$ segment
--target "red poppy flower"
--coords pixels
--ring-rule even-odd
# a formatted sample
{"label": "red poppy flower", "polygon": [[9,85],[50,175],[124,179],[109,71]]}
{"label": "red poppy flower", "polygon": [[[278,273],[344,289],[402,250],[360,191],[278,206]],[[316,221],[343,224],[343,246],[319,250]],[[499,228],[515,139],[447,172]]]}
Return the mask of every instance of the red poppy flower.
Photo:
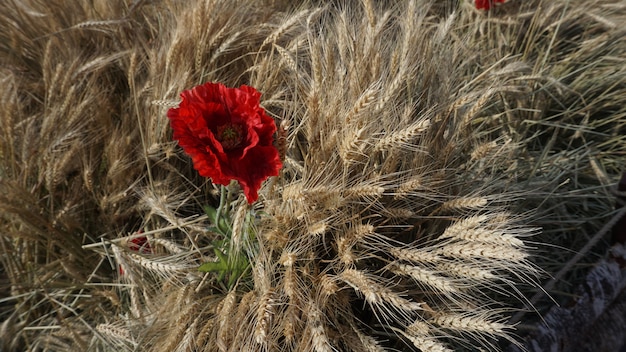
{"label": "red poppy flower", "polygon": [[[141,236],[132,239],[128,241],[127,245],[130,250],[144,254],[152,254],[152,249],[148,240],[146,236]],[[125,272],[121,263],[120,262],[119,266],[119,274],[124,276]],[[144,233],[140,229],[137,233]]]}
{"label": "red poppy flower", "polygon": [[243,85],[239,88],[227,88],[223,84],[209,82],[181,93],[182,100],[178,107],[170,109],[167,114],[170,120],[174,138],[187,154],[191,156],[194,167],[202,176],[211,178],[214,184],[228,185],[231,180],[238,180],[249,203],[256,201],[258,197],[258,191],[263,181],[271,176],[277,176],[282,165],[278,151],[273,145],[273,135],[277,129],[274,120],[268,116],[260,105],[260,93],[252,87]]}
{"label": "red poppy flower", "polygon": [[[133,238],[133,239],[129,241],[129,249],[139,252],[144,253],[151,253],[152,251],[150,244],[146,236],[140,236],[142,237]],[[142,231],[137,232],[140,233],[144,231]]]}
{"label": "red poppy flower", "polygon": [[508,0],[475,0],[475,5],[477,9],[481,9],[488,10],[495,4],[504,3]]}

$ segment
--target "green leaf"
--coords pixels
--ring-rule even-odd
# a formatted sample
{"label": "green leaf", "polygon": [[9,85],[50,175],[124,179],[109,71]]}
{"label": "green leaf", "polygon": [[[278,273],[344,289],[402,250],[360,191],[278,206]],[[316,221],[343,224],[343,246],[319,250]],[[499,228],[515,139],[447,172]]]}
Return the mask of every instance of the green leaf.
{"label": "green leaf", "polygon": [[227,255],[220,250],[216,248],[213,248],[214,252],[219,259],[219,260],[223,262],[228,263],[228,259]]}
{"label": "green leaf", "polygon": [[210,262],[202,264],[198,269],[199,271],[204,272],[211,272],[218,273],[218,280],[221,281],[223,280],[226,274],[230,272],[230,270],[227,256],[217,248],[214,248],[214,252],[218,258],[218,262]]}
{"label": "green leaf", "polygon": [[[249,270],[250,264],[247,257],[244,255],[239,254],[229,258],[226,253],[217,248],[213,248],[214,252],[218,259],[216,262],[210,262],[202,264],[198,269],[201,272],[210,272],[218,274],[218,280],[222,282],[227,275],[228,277],[228,287],[232,288],[235,283]],[[215,241],[219,243],[223,241]]]}
{"label": "green leaf", "polygon": [[217,221],[217,227],[220,229],[221,233],[225,234],[226,236],[230,237],[232,231],[229,225],[227,220],[225,214],[221,214],[225,216],[223,216],[219,219]]}
{"label": "green leaf", "polygon": [[214,225],[208,228],[210,231],[219,233],[230,238],[231,230],[229,223],[229,219],[227,214],[223,212],[220,213],[220,218],[217,218],[218,214],[217,209],[210,206],[204,206],[203,208],[205,212],[212,223]]}
{"label": "green leaf", "polygon": [[227,265],[225,262],[219,261],[217,262],[208,262],[201,265],[198,269],[198,271],[203,272],[223,272],[227,270]]}
{"label": "green leaf", "polygon": [[204,210],[207,215],[211,221],[215,224],[216,222],[217,211],[216,209],[212,207],[207,205],[208,206],[204,206]]}

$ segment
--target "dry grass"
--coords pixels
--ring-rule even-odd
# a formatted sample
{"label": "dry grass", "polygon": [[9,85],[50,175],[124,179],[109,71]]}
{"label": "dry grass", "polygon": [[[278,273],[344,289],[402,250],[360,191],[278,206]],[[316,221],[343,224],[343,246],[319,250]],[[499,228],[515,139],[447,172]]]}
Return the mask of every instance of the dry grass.
{"label": "dry grass", "polygon": [[[133,351],[344,351],[497,349],[516,336],[508,318],[515,310],[545,310],[551,300],[539,296],[530,304],[543,272],[555,273],[582,248],[589,251],[550,292],[557,301],[565,301],[572,286],[607,243],[588,249],[585,245],[613,213],[612,186],[623,170],[626,141],[626,45],[620,24],[626,20],[626,7],[618,0],[512,1],[487,14],[475,11],[469,2],[412,0],[407,2],[341,1],[330,3],[277,1],[8,1],[0,4],[0,120],[0,350]],[[251,85],[263,93],[262,104],[282,127],[278,146],[287,154],[281,176],[266,183],[254,208],[256,240],[250,242],[241,198],[232,202],[235,219],[232,249],[248,254],[252,268],[230,292],[214,275],[195,272],[197,265],[214,259],[211,244],[219,235],[210,232],[201,206],[218,201],[214,185],[196,175],[189,160],[170,138],[166,109],[177,104],[179,91],[207,81],[221,81],[228,86]],[[130,239],[147,235],[150,251],[130,250]],[[537,319],[537,314],[525,314],[522,327]]]}

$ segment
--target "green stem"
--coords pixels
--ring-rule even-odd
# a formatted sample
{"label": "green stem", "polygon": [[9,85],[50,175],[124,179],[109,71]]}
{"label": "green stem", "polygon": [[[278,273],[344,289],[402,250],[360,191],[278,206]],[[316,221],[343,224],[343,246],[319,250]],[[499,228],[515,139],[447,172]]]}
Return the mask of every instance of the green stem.
{"label": "green stem", "polygon": [[225,202],[226,202],[227,209],[230,209],[230,204],[232,196],[231,197],[232,187],[233,183],[237,181],[231,181],[227,187],[226,185],[227,193],[226,198]]}
{"label": "green stem", "polygon": [[222,211],[224,208],[226,204],[226,187],[222,185],[220,187],[220,202],[218,207],[216,211],[216,215],[214,221],[217,227],[219,223],[219,219],[221,218]]}

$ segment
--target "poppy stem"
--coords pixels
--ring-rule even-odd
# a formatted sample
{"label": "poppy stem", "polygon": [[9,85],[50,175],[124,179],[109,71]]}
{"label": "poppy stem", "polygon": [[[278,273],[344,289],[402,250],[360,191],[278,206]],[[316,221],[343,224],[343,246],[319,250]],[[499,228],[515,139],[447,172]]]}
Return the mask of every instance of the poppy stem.
{"label": "poppy stem", "polygon": [[231,180],[229,184],[226,186],[225,187],[227,191],[227,193],[225,199],[225,205],[227,210],[230,210],[231,208],[231,203],[233,195],[232,196],[233,188],[233,184],[237,182],[233,180]]}
{"label": "poppy stem", "polygon": [[215,224],[218,224],[222,214],[222,212],[226,203],[227,194],[226,193],[226,187],[222,185],[220,187],[220,202],[218,208],[216,209],[216,213],[214,221]]}

